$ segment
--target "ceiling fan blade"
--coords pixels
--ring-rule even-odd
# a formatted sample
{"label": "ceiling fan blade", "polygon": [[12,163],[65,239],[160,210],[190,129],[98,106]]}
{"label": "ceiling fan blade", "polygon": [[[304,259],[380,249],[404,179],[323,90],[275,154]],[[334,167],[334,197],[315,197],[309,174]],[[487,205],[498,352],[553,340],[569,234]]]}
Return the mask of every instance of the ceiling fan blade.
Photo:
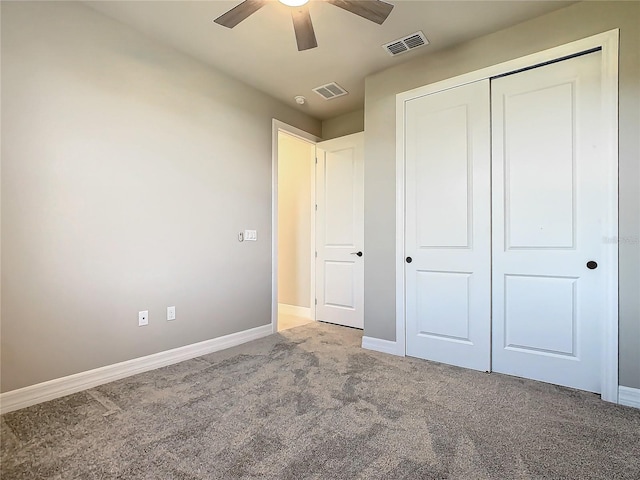
{"label": "ceiling fan blade", "polygon": [[296,38],[298,49],[298,51],[301,51],[317,47],[317,43],[313,26],[308,7],[306,6],[292,8],[291,12]]}
{"label": "ceiling fan blade", "polygon": [[360,16],[366,19],[381,25],[387,18],[393,9],[394,5],[378,0],[325,0],[328,2],[343,9]]}
{"label": "ceiling fan blade", "polygon": [[214,20],[214,22],[231,29],[261,8],[266,2],[266,0],[246,0]]}

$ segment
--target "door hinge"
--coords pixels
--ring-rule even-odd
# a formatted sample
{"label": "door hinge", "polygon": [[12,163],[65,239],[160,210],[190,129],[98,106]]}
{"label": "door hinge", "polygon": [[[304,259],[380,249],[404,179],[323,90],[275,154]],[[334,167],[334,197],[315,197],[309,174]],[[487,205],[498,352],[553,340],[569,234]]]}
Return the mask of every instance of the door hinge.
{"label": "door hinge", "polygon": [[315,304],[316,306],[318,302],[317,301],[317,297],[315,300]]}
{"label": "door hinge", "polygon": [[318,209],[318,205],[316,203],[315,205],[315,211],[319,210]]}
{"label": "door hinge", "polygon": [[315,252],[315,256],[317,259],[318,255],[318,253],[316,250]]}
{"label": "door hinge", "polygon": [[315,158],[315,162],[317,165],[318,161],[318,159],[316,156]]}

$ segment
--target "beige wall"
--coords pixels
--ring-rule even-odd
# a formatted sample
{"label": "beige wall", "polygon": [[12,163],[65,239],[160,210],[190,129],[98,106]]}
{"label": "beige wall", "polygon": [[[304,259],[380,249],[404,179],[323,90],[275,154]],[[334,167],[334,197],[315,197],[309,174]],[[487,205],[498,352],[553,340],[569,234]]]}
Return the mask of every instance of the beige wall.
{"label": "beige wall", "polygon": [[315,146],[310,143],[280,132],[278,136],[278,302],[303,307],[310,307],[311,285],[311,277],[312,183],[312,172],[315,164],[314,159]]}
{"label": "beige wall", "polygon": [[364,110],[362,109],[350,113],[344,114],[322,122],[322,139],[327,140],[364,131]]}
{"label": "beige wall", "polygon": [[[320,123],[77,3],[2,2],[2,175],[1,195],[2,249],[1,362],[2,392],[270,323],[271,293],[271,125],[273,117],[320,136]],[[245,228],[258,229],[258,242],[238,242],[237,233]],[[149,309],[150,325],[137,327],[137,311]],[[177,320],[166,322],[166,306],[176,305]]]}
{"label": "beige wall", "polygon": [[424,56],[366,78],[365,121],[365,236],[367,243],[367,254],[365,260],[365,335],[388,340],[395,340],[395,95],[401,92],[616,28],[620,28],[620,69],[619,202],[620,246],[620,384],[640,389],[640,165],[640,133],[640,2],[582,2],[538,18],[472,41],[448,50]]}

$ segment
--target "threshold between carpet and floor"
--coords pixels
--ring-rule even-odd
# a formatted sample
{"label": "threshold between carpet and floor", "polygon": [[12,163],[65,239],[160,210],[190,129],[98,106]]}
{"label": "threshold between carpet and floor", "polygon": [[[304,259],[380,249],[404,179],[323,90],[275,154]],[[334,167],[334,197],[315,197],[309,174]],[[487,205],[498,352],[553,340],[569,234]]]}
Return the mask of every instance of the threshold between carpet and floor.
{"label": "threshold between carpet and floor", "polygon": [[401,358],[361,349],[361,331],[319,323],[312,323],[226,350],[141,374],[1,416],[1,479],[233,479],[237,478],[304,479],[640,479],[640,410],[602,402],[597,395],[497,374],[487,374],[410,358]]}

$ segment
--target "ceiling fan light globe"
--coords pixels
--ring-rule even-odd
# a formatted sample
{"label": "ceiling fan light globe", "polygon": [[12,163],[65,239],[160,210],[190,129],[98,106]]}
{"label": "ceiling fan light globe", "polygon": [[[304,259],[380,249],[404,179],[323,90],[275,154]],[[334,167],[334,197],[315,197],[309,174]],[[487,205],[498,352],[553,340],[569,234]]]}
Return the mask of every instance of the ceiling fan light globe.
{"label": "ceiling fan light globe", "polygon": [[299,7],[305,5],[310,0],[277,0],[281,3],[287,6],[292,7]]}

